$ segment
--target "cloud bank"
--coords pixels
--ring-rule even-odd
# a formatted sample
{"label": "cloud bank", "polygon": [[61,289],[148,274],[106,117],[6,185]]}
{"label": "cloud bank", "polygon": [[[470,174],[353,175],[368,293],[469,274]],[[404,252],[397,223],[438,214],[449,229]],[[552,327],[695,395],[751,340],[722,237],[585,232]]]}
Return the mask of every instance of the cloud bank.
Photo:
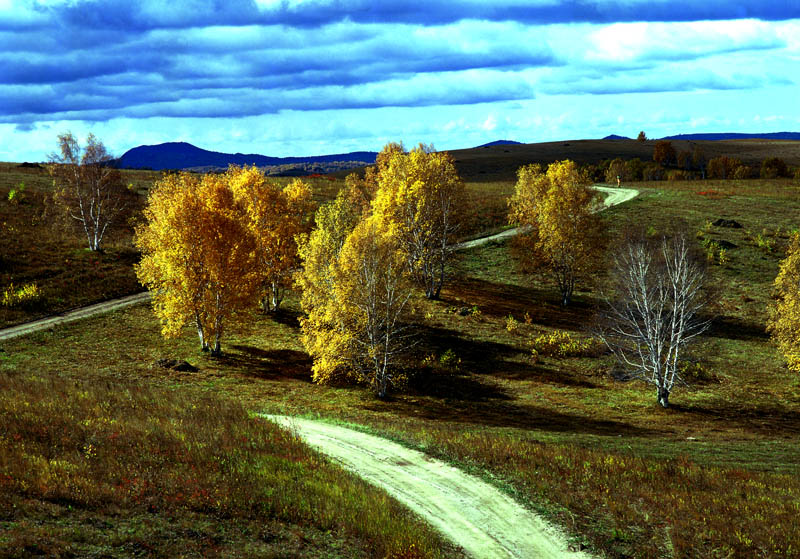
{"label": "cloud bank", "polygon": [[[570,0],[426,2],[424,6],[396,1],[188,0],[184,2],[74,0],[49,2],[8,0],[0,3],[0,119],[17,133],[35,132],[37,125],[73,122],[85,128],[117,120],[148,122],[166,130],[168,121],[210,122],[235,128],[235,119],[265,118],[273,121],[282,115],[306,113],[311,120],[323,115],[358,115],[376,126],[375,118],[363,116],[380,109],[407,109],[423,120],[449,106],[467,112],[480,111],[479,123],[496,122],[483,131],[501,132],[504,120],[492,117],[485,105],[529,107],[550,96],[571,98],[676,92],[753,91],[792,86],[800,68],[800,4],[795,0],[760,1]],[[375,131],[375,139],[391,131]]]}

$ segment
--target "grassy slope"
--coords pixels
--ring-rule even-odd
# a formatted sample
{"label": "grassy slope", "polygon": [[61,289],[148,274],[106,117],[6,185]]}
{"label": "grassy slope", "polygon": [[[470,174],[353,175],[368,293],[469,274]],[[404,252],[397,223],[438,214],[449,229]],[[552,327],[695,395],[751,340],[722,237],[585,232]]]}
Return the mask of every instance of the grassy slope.
{"label": "grassy slope", "polygon": [[12,367],[4,354],[3,373],[0,377],[0,447],[0,502],[0,557],[60,556],[147,557],[219,557],[244,556],[275,557],[413,557],[409,550],[417,549],[420,557],[439,557],[442,545],[437,536],[386,495],[326,462],[287,432],[266,421],[253,419],[237,401],[194,387],[153,386],[145,381],[114,378],[112,369],[89,379],[83,375],[59,374],[46,367]]}
{"label": "grassy slope", "polygon": [[[645,162],[652,160],[655,141],[639,142],[635,140],[574,140],[574,141],[492,146],[451,151],[460,175],[467,180],[479,182],[490,181],[515,181],[516,170],[522,165],[534,162],[544,164],[563,159],[570,159],[582,164],[597,163],[601,160],[619,157],[626,159],[638,158]],[[672,144],[677,151],[691,151],[692,146],[698,146],[709,158],[726,155],[740,159],[746,164],[759,166],[766,157],[780,157],[791,165],[800,165],[800,141],[764,140],[699,141],[693,142],[674,140]]]}
{"label": "grassy slope", "polygon": [[[462,360],[459,367],[434,365],[391,402],[378,402],[359,388],[323,388],[308,383],[309,361],[297,339],[296,306],[275,321],[258,316],[226,340],[227,355],[215,361],[198,355],[192,333],[172,343],[159,339],[157,324],[146,308],[137,308],[4,344],[3,370],[94,382],[134,378],[147,385],[205,391],[232,396],[249,408],[282,413],[303,413],[367,425],[372,430],[426,449],[484,474],[613,556],[768,557],[797,556],[799,497],[800,380],[787,371],[764,333],[765,309],[788,227],[795,227],[800,203],[797,186],[782,181],[745,182],[644,184],[641,198],[604,214],[614,227],[627,220],[648,224],[655,231],[667,229],[677,216],[707,239],[725,239],[737,244],[725,266],[712,266],[713,281],[721,288],[714,327],[693,352],[704,368],[691,389],[674,393],[672,410],[657,409],[653,390],[633,383],[617,383],[607,375],[611,367],[608,357],[529,360],[530,337],[557,328],[580,332],[589,319],[602,283],[578,293],[575,307],[563,310],[546,279],[514,270],[508,245],[499,244],[470,252],[459,265],[465,276],[445,290],[443,302],[421,303],[426,322],[424,352],[440,358],[449,348]],[[154,360],[164,356],[184,358],[201,367],[197,373],[177,373],[154,367]],[[503,193],[512,190],[509,183],[493,183],[483,192],[479,184],[471,185],[473,195],[500,208]],[[706,222],[719,217],[735,218],[745,226],[740,230],[706,227]],[[482,313],[463,317],[452,310],[476,305]],[[514,331],[505,329],[509,313],[521,322]]]}

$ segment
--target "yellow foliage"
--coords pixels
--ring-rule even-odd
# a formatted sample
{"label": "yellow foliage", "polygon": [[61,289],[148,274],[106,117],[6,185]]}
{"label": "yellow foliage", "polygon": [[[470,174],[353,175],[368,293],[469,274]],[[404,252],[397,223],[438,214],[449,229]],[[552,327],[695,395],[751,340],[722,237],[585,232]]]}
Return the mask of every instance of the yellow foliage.
{"label": "yellow foliage", "polygon": [[581,339],[574,336],[569,332],[561,330],[556,330],[547,334],[543,334],[533,339],[531,343],[532,347],[532,354],[534,359],[541,355],[555,357],[570,357],[593,356],[598,355],[602,350],[602,343],[593,338]]}
{"label": "yellow foliage", "polygon": [[347,203],[345,196],[340,196],[332,203],[322,207],[317,216],[317,226],[301,249],[304,266],[296,281],[303,289],[301,303],[308,316],[301,320],[304,346],[313,358],[312,375],[314,382],[326,384],[353,381],[369,384],[383,398],[391,387],[404,379],[397,369],[397,361],[404,351],[403,329],[412,289],[405,274],[405,261],[394,239],[382,226],[382,222],[374,217],[359,221],[351,233],[347,226],[357,219],[357,210]]}
{"label": "yellow foliage", "polygon": [[375,165],[367,167],[363,177],[356,173],[351,173],[346,177],[345,184],[346,199],[356,212],[366,218],[370,213],[372,201],[375,197],[379,186],[379,177],[385,173],[394,154],[404,154],[405,150],[402,143],[391,142],[386,144],[376,157]]}
{"label": "yellow foliage", "polygon": [[600,253],[600,222],[593,213],[595,193],[587,187],[587,180],[578,170],[574,162],[567,160],[549,164],[546,173],[538,163],[520,167],[514,195],[509,199],[509,220],[512,224],[530,227],[530,234],[521,237],[518,242],[523,245],[523,252],[538,256],[549,268],[561,292],[563,305],[569,304],[576,280],[594,267]]}
{"label": "yellow foliage", "polygon": [[791,239],[786,258],[781,262],[778,275],[775,280],[774,287],[776,302],[770,306],[770,316],[768,322],[768,329],[787,362],[789,368],[794,371],[800,371],[800,233],[795,233]]}
{"label": "yellow foliage", "polygon": [[150,193],[144,213],[146,223],[137,228],[135,242],[144,256],[136,268],[137,277],[153,294],[153,308],[162,323],[162,333],[166,336],[177,336],[188,321],[193,321],[205,351],[213,338],[212,353],[218,353],[225,323],[253,301],[259,285],[259,275],[256,270],[256,243],[247,226],[247,212],[237,201],[229,184],[230,174],[197,176],[187,173],[167,175],[157,181]]}
{"label": "yellow foliage", "polygon": [[383,226],[390,236],[395,237],[406,257],[410,271],[418,282],[424,287],[428,298],[438,298],[445,279],[445,267],[452,250],[453,236],[458,228],[461,214],[460,207],[464,199],[465,187],[457,173],[451,156],[446,153],[436,153],[421,145],[407,154],[397,150],[388,153],[385,167],[379,169],[378,190],[372,206],[375,217],[384,222]]}
{"label": "yellow foliage", "polygon": [[237,200],[242,206],[246,215],[246,224],[256,243],[255,255],[261,291],[261,300],[264,311],[277,310],[285,292],[292,284],[292,276],[300,264],[297,241],[310,230],[310,219],[315,205],[311,198],[311,187],[297,178],[283,189],[278,184],[270,183],[261,170],[254,166],[242,168],[231,167],[225,176]]}
{"label": "yellow foliage", "polygon": [[30,283],[18,288],[11,284],[3,291],[0,300],[1,305],[7,307],[12,307],[33,301],[39,298],[40,294],[38,287],[35,283]]}

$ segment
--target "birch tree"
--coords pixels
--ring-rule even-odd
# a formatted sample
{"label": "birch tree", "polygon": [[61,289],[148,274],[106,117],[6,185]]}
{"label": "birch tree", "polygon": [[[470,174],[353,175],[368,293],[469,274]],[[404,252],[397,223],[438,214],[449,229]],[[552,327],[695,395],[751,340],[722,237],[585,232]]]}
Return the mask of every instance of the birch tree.
{"label": "birch tree", "polygon": [[402,377],[398,366],[409,345],[407,334],[409,305],[412,289],[403,255],[398,249],[396,239],[383,228],[381,221],[373,217],[358,221],[351,233],[346,230],[359,210],[348,205],[345,196],[340,196],[337,201],[321,208],[317,220],[318,226],[301,249],[304,265],[298,276],[298,284],[303,287],[302,305],[307,316],[301,320],[302,342],[313,359],[312,380],[322,384],[356,382],[370,385],[380,399],[386,397],[391,386]]}
{"label": "birch tree", "polygon": [[166,175],[153,186],[144,212],[145,222],[136,229],[135,243],[142,253],[142,259],[135,268],[139,280],[153,293],[153,307],[162,324],[162,333],[167,337],[177,337],[185,324],[190,323],[196,328],[202,350],[219,356],[221,350],[221,342],[225,329],[240,313],[251,305],[258,293],[259,281],[256,264],[256,244],[247,226],[246,212],[237,202],[225,176],[211,174],[200,177],[187,173]]}
{"label": "birch tree", "polygon": [[230,167],[225,177],[245,213],[246,224],[256,244],[256,263],[261,291],[260,299],[263,312],[273,312],[278,310],[283,300],[286,290],[292,286],[293,275],[300,265],[297,240],[309,231],[314,207],[310,186],[299,179],[293,181],[285,187],[269,181],[262,171],[254,166],[247,168]]}
{"label": "birch tree", "polygon": [[460,225],[465,188],[457,173],[450,154],[433,152],[421,145],[407,154],[397,151],[390,152],[387,166],[379,173],[377,194],[372,206],[375,217],[384,222],[387,232],[395,237],[406,256],[408,268],[414,278],[424,289],[428,299],[438,299],[445,281],[447,264],[453,252],[454,236]]}
{"label": "birch tree", "polygon": [[792,238],[785,258],[781,261],[779,272],[774,282],[775,301],[770,305],[769,311],[768,330],[771,334],[773,340],[778,346],[787,363],[789,369],[796,372],[800,371],[800,234],[795,233]]}
{"label": "birch tree", "polygon": [[561,294],[561,305],[569,305],[577,281],[595,269],[601,254],[602,224],[594,213],[596,193],[588,188],[586,179],[578,170],[574,162],[566,160],[550,164],[545,172],[539,164],[520,167],[514,195],[509,199],[509,223],[521,226],[530,228],[527,234],[519,236],[516,242],[523,256],[523,264],[534,268],[543,266],[548,269]]}
{"label": "birch tree", "polygon": [[104,146],[92,133],[88,135],[85,148],[81,146],[76,138],[69,132],[58,136],[58,152],[50,155],[48,169],[56,187],[53,200],[64,210],[67,216],[81,227],[87,239],[89,250],[99,251],[104,237],[110,226],[114,225],[119,218],[130,204],[133,195],[126,187],[118,170],[111,166],[113,159]]}
{"label": "birch tree", "polygon": [[607,299],[601,322],[596,334],[606,345],[630,378],[649,383],[656,388],[658,403],[666,409],[669,405],[670,394],[677,385],[686,384],[680,373],[680,359],[686,347],[708,328],[710,322],[699,317],[705,303],[703,288],[705,274],[700,259],[694,258],[686,235],[681,233],[654,243],[641,237],[628,241],[615,257],[613,271],[616,281],[616,294],[614,299]]}

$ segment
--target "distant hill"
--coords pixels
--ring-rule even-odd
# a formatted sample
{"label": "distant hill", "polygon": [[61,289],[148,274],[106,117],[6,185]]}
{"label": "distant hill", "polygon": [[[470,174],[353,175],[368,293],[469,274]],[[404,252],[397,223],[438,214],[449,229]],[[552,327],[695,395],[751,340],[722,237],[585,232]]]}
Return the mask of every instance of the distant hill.
{"label": "distant hill", "polygon": [[129,150],[117,160],[117,166],[121,168],[162,170],[166,169],[215,168],[226,168],[230,165],[255,165],[261,167],[269,167],[296,164],[330,164],[341,162],[371,164],[375,162],[377,152],[353,152],[341,154],[301,157],[273,157],[256,154],[231,154],[205,150],[185,142],[171,142],[155,145],[139,146]]}
{"label": "distant hill", "polygon": [[605,137],[604,136],[603,140],[630,140],[630,138],[613,134],[610,135]]}
{"label": "distant hill", "polygon": [[708,141],[731,140],[756,139],[777,140],[800,140],[800,133],[796,132],[777,132],[775,133],[757,133],[753,134],[741,133],[707,133],[683,134],[668,136],[662,139],[673,140],[688,140],[697,141],[701,140]]}
{"label": "distant hill", "polygon": [[520,145],[523,143],[509,140],[497,140],[488,143],[477,146],[475,146],[479,148],[484,147],[488,147],[502,145]]}
{"label": "distant hill", "polygon": [[[523,165],[534,163],[545,165],[558,160],[570,159],[580,164],[596,164],[605,159],[621,158],[625,160],[637,158],[643,161],[651,161],[656,140],[641,141],[630,139],[605,139],[601,140],[575,140],[526,144],[479,147],[461,150],[448,150],[454,159],[457,170],[464,180],[474,182],[515,181],[517,169]],[[689,151],[698,146],[708,158],[724,155],[737,158],[749,165],[759,166],[764,159],[770,157],[781,157],[788,165],[800,165],[800,141],[757,139],[723,141],[693,140],[671,140],[676,151]]]}

